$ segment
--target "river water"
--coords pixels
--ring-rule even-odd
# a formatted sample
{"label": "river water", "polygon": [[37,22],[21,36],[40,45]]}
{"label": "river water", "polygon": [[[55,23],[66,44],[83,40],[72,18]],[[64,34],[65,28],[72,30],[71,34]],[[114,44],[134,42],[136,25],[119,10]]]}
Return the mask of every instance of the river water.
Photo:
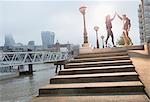
{"label": "river water", "polygon": [[49,79],[54,76],[55,76],[55,66],[52,64],[40,64],[36,65],[33,65],[33,70],[37,71],[35,72],[34,72],[32,76],[24,76],[13,78],[12,78],[5,80],[1,80],[0,83],[0,102],[28,102],[34,97],[38,95],[38,92],[39,88],[45,85],[49,84]]}

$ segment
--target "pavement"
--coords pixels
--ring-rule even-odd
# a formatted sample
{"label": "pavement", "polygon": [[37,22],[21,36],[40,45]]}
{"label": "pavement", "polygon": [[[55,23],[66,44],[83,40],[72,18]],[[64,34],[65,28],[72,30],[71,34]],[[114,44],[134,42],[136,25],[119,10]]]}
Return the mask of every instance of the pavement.
{"label": "pavement", "polygon": [[139,75],[140,78],[145,87],[145,90],[149,97],[150,97],[150,55],[146,55],[148,54],[144,51],[142,50],[132,50],[128,52],[130,53],[129,54],[133,63],[135,67],[135,69]]}

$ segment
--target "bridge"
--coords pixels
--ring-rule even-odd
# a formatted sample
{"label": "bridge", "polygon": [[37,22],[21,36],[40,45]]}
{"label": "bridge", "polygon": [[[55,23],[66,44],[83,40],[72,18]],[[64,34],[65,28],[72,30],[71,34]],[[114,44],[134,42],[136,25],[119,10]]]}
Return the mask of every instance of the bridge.
{"label": "bridge", "polygon": [[41,63],[52,62],[66,60],[70,58],[71,56],[67,53],[69,52],[58,52],[42,51],[38,51],[36,52],[4,52],[0,53],[0,67],[16,66],[22,65],[35,64],[39,64]]}
{"label": "bridge", "polygon": [[0,53],[0,69],[3,70],[9,69],[11,73],[11,71],[15,69],[13,69],[14,66],[18,66],[19,69],[18,70],[22,68],[23,68],[24,65],[28,65],[29,69],[29,73],[30,71],[32,74],[33,70],[32,65],[34,64],[38,64],[50,62],[62,61],[67,60],[71,58],[71,55],[67,52],[59,52],[43,51],[38,51],[34,52],[30,51],[31,52],[4,52]]}

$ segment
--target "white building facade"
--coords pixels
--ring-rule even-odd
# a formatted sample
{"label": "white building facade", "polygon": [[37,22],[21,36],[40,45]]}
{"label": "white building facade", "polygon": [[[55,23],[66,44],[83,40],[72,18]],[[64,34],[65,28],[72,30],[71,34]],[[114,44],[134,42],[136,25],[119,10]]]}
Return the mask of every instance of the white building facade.
{"label": "white building facade", "polygon": [[139,28],[140,36],[141,44],[145,44],[143,43],[148,42],[150,41],[150,0],[141,0],[141,4],[139,6],[139,11],[138,9],[139,16],[138,14],[139,18]]}

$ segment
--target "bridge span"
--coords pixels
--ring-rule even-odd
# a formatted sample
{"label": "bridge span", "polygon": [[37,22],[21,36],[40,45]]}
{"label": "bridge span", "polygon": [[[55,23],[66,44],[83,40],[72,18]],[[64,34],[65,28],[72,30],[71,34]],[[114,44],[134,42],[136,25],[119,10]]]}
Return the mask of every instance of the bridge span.
{"label": "bridge span", "polygon": [[22,65],[37,64],[49,62],[61,61],[66,60],[72,57],[71,56],[68,52],[58,52],[42,51],[38,51],[36,52],[4,52],[0,53],[0,67],[16,66]]}
{"label": "bridge span", "polygon": [[29,69],[28,71],[31,75],[33,72],[33,70],[32,65],[34,64],[38,64],[50,62],[63,61],[67,60],[71,58],[71,54],[68,53],[70,52],[59,52],[43,51],[39,51],[35,52],[29,51],[31,52],[4,52],[0,53],[0,72],[11,72],[15,70],[21,72],[22,72],[23,69],[24,71],[24,65],[28,65],[28,69]]}

